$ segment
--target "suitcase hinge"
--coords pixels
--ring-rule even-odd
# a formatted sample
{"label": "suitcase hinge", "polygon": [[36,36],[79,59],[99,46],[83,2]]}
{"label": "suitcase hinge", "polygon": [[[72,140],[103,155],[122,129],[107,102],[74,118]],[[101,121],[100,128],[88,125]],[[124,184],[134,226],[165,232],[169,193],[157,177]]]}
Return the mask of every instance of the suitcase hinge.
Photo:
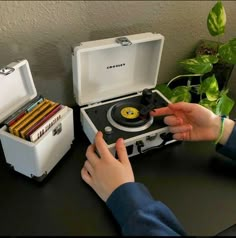
{"label": "suitcase hinge", "polygon": [[0,74],[2,74],[6,76],[7,75],[12,74],[10,73],[14,72],[15,69],[10,67],[5,67],[1,69],[0,70]]}

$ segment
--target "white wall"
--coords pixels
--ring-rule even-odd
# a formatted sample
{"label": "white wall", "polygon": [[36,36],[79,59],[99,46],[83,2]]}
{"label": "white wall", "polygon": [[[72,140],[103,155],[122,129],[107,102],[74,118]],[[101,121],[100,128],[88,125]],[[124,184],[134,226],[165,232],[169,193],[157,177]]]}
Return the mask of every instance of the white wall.
{"label": "white wall", "polygon": [[[206,26],[206,20],[209,11],[216,1],[0,1],[0,66],[3,66],[18,58],[25,58],[29,61],[37,90],[47,98],[69,105],[76,104],[73,97],[71,65],[71,46],[75,45],[82,41],[94,40],[104,38],[150,31],[155,32],[159,32],[165,36],[165,42],[159,77],[159,82],[164,82],[172,78],[181,70],[176,62],[190,56],[194,49],[200,39],[215,39],[209,36]],[[227,16],[227,22],[226,35],[220,40],[225,41],[235,36],[236,9],[236,5],[235,1],[223,1]],[[234,70],[231,80],[232,90],[236,88],[233,80],[236,80],[236,74]]]}

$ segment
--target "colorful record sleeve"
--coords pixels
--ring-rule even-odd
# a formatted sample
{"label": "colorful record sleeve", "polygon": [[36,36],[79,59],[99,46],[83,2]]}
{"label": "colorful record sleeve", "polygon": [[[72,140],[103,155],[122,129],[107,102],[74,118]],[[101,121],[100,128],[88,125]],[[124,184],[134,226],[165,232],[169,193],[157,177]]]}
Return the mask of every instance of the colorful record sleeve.
{"label": "colorful record sleeve", "polygon": [[10,126],[9,127],[9,132],[13,134],[14,134],[13,129],[25,120],[26,117],[31,115],[42,106],[47,103],[48,103],[48,101],[46,98],[45,100],[38,104],[31,112],[27,113],[16,122],[12,125]]}
{"label": "colorful record sleeve", "polygon": [[45,99],[40,95],[38,96],[22,107],[10,116],[3,122],[4,125],[11,126],[17,121],[21,118],[27,113],[30,111]]}
{"label": "colorful record sleeve", "polygon": [[45,125],[49,122],[54,115],[64,107],[60,104],[58,106],[49,113],[46,116],[36,123],[30,128],[29,128],[25,134],[25,139],[30,140],[30,138],[31,134],[32,134],[38,129],[42,127],[42,128],[47,126]]}
{"label": "colorful record sleeve", "polygon": [[13,129],[13,133],[17,136],[21,136],[20,135],[19,131],[30,123],[42,113],[46,110],[51,106],[51,102],[48,102],[42,106],[31,115],[29,116],[26,115],[26,116],[25,120]]}
{"label": "colorful record sleeve", "polygon": [[19,130],[19,135],[23,138],[25,139],[25,134],[31,127],[37,123],[42,119],[49,113],[59,105],[59,103],[55,103],[51,105],[45,110],[36,117],[29,123]]}

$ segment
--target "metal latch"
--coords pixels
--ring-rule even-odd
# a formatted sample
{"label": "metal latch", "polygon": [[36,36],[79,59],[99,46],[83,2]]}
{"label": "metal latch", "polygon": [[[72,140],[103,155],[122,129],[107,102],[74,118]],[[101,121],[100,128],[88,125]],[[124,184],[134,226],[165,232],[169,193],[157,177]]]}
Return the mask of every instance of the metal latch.
{"label": "metal latch", "polygon": [[130,40],[129,42],[129,39],[125,37],[118,37],[120,38],[116,38],[116,42],[122,45],[123,46],[128,46],[132,44]]}
{"label": "metal latch", "polygon": [[53,136],[60,134],[62,130],[62,124],[60,123],[53,131]]}
{"label": "metal latch", "polygon": [[14,72],[15,69],[10,67],[5,67],[1,69],[0,70],[0,74],[2,74],[6,76],[7,75],[13,72]]}

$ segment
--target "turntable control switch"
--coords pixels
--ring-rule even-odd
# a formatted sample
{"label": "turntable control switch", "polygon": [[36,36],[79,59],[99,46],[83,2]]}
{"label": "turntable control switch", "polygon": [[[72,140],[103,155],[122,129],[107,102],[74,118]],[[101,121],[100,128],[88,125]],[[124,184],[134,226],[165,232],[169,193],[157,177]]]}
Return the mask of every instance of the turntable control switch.
{"label": "turntable control switch", "polygon": [[108,135],[112,133],[112,127],[108,126],[107,125],[104,129],[106,135],[107,134]]}

